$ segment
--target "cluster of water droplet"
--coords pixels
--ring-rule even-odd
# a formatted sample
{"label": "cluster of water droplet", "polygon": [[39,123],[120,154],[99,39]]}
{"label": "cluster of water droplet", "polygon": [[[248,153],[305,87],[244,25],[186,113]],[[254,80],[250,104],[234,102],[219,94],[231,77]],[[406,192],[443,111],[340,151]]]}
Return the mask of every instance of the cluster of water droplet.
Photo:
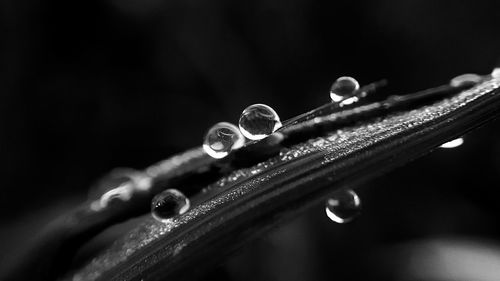
{"label": "cluster of water droplet", "polygon": [[[281,121],[275,110],[264,104],[254,104],[244,109],[239,119],[238,128],[229,122],[221,122],[216,124],[209,129],[204,138],[203,147],[204,151],[210,156],[216,159],[220,159],[226,157],[231,151],[242,147],[245,143],[245,138],[254,141],[264,139],[282,127]],[[172,190],[167,190],[156,196],[152,203],[152,209],[153,217],[160,219],[169,218],[176,214],[181,214],[182,208],[186,206],[189,208],[189,200],[178,191]],[[352,97],[352,94],[360,88],[359,84],[354,78],[345,76],[337,79],[333,84],[330,90],[330,96],[333,102],[337,102],[342,105],[351,103],[357,101],[357,97]],[[185,202],[179,206],[180,202]]]}
{"label": "cluster of water droplet", "polygon": [[[239,128],[232,124],[227,122],[220,122],[211,127],[205,135],[203,146],[203,150],[210,156],[216,159],[220,159],[226,157],[232,150],[240,148],[245,144],[245,138],[252,140],[259,140],[264,138],[273,133],[282,126],[279,116],[271,107],[263,104],[255,104],[246,108],[242,113],[239,120]],[[165,222],[171,221],[174,216],[182,214],[188,210],[190,206],[189,199],[178,190],[168,189],[157,195],[153,199],[151,205],[152,216],[156,219]]]}
{"label": "cluster of water droplet", "polygon": [[259,140],[264,138],[273,133],[282,126],[279,116],[272,108],[264,104],[255,104],[246,108],[242,113],[240,117],[238,127],[228,122],[221,122],[216,124],[208,130],[205,136],[203,146],[205,152],[212,157],[216,159],[220,159],[226,157],[232,150],[240,148],[245,144],[245,137],[250,140]]}
{"label": "cluster of water droplet", "polygon": [[325,210],[328,217],[333,221],[337,223],[346,223],[351,221],[360,214],[361,210],[361,203],[360,199],[356,193],[352,189],[347,189],[338,191],[331,197],[327,199],[326,204]]}
{"label": "cluster of water droplet", "polygon": [[[282,127],[283,125],[278,115],[274,109],[264,104],[254,104],[244,109],[239,119],[238,125],[239,129],[230,123],[224,122],[218,123],[209,129],[205,137],[203,145],[204,151],[212,157],[218,159],[226,157],[232,150],[237,149],[243,146],[245,142],[245,138],[254,141],[264,139]],[[337,79],[330,88],[330,96],[333,102],[337,102],[341,106],[358,101],[358,97],[352,96],[360,87],[358,81],[352,77],[344,76]]]}

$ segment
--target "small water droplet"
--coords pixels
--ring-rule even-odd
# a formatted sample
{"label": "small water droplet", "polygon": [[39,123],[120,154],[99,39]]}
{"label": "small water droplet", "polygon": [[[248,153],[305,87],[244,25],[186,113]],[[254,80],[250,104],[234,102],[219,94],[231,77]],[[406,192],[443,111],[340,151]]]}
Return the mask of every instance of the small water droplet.
{"label": "small water droplet", "polygon": [[346,223],[351,221],[360,214],[361,208],[361,203],[360,199],[356,193],[350,189],[335,192],[333,196],[327,199],[325,208],[327,216],[333,221],[337,223]]}
{"label": "small water droplet", "polygon": [[235,125],[227,122],[221,122],[216,124],[210,128],[205,136],[203,147],[204,151],[213,158],[220,159],[228,155],[231,150],[239,148],[243,146],[245,141],[243,136]]}
{"label": "small water droplet", "polygon": [[266,105],[262,104],[255,104],[248,107],[243,111],[239,120],[239,127],[242,134],[247,138],[251,140],[258,140],[262,139],[266,137],[274,132],[282,126],[282,124],[278,115],[272,108]]}
{"label": "small water droplet", "polygon": [[440,146],[440,148],[455,148],[463,144],[464,142],[463,138],[458,138],[451,141],[445,143]]}
{"label": "small water droplet", "polygon": [[[357,80],[351,77],[345,76],[341,77],[339,77],[332,85],[330,89],[330,96],[333,102],[342,102],[348,96],[352,94],[352,93],[360,88],[360,86]],[[355,102],[355,100],[354,100],[344,104],[349,104],[353,102]],[[348,99],[351,100],[351,98]]]}
{"label": "small water droplet", "polygon": [[476,84],[480,82],[482,79],[483,78],[479,75],[475,74],[472,74],[468,73],[470,74],[465,74],[454,77],[450,82],[450,86],[455,87],[459,87],[469,85],[471,86]]}
{"label": "small water droplet", "polygon": [[160,193],[155,196],[152,201],[151,206],[152,215],[155,219],[160,221],[167,222],[171,221],[174,216],[184,214],[190,207],[190,202],[188,198],[181,192],[175,189],[167,189]]}

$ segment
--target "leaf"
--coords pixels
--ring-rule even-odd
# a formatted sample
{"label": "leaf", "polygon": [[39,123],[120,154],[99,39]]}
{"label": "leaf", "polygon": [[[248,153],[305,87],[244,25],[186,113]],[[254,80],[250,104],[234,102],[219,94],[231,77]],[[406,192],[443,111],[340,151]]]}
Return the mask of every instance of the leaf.
{"label": "leaf", "polygon": [[[404,110],[381,118],[367,119],[359,124],[338,130],[323,131],[323,136],[310,139],[289,148],[281,147],[280,154],[251,167],[235,170],[193,197],[193,208],[182,216],[176,217],[172,223],[161,223],[145,215],[141,224],[116,242],[102,254],[94,258],[89,264],[67,276],[67,280],[156,280],[181,279],[200,274],[222,260],[229,254],[245,243],[271,228],[320,202],[331,193],[344,187],[369,180],[406,163],[429,152],[434,148],[475,128],[495,117],[500,110],[499,80],[492,79],[484,82],[470,89],[438,102],[412,110]],[[323,117],[319,122],[326,124],[351,110],[355,111],[361,108],[354,108]]]}

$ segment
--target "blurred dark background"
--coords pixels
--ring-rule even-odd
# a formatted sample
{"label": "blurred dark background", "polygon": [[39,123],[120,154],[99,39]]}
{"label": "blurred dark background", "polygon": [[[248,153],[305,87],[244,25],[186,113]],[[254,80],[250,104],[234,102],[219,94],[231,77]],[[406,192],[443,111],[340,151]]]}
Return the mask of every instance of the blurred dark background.
{"label": "blurred dark background", "polygon": [[[354,76],[363,84],[383,78],[389,79],[388,93],[408,92],[447,83],[454,76],[468,72],[487,74],[500,62],[500,1],[441,1],[391,0],[358,2],[313,0],[219,1],[186,0],[21,1],[1,0],[0,5],[0,169],[1,173],[0,218],[0,264],[15,248],[15,244],[27,239],[55,215],[84,199],[92,182],[115,167],[143,168],[172,154],[200,144],[205,130],[218,121],[236,122],[240,113],[248,105],[256,102],[269,104],[285,119],[329,101],[328,89],[333,80],[342,75]],[[467,136],[464,145],[455,149],[438,151],[371,183],[361,191],[365,214],[350,225],[336,225],[328,221],[321,206],[246,249],[219,271],[236,280],[369,280],[373,275],[396,280],[413,280],[410,270],[419,256],[410,249],[430,247],[432,254],[447,245],[456,250],[464,245],[474,250],[486,248],[494,256],[485,263],[500,266],[500,239],[497,194],[500,166],[500,124],[498,120]],[[420,280],[463,280],[459,279],[428,279],[424,276]],[[267,259],[255,259],[264,252]],[[411,268],[401,274],[396,269]]]}

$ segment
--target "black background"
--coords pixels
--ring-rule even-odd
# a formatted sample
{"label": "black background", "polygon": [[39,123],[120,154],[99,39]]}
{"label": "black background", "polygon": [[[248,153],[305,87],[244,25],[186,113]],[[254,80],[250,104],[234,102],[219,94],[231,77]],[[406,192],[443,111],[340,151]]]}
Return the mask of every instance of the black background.
{"label": "black background", "polygon": [[[439,85],[462,73],[489,73],[500,61],[500,1],[439,1],[393,0],[357,2],[351,1],[294,0],[238,1],[105,0],[101,1],[25,1],[3,0],[0,4],[0,189],[0,262],[15,250],[15,244],[35,234],[37,229],[56,214],[85,199],[89,185],[100,176],[115,167],[143,168],[172,154],[200,144],[207,128],[219,121],[236,122],[242,110],[251,103],[267,103],[285,119],[327,102],[329,85],[340,75],[354,76],[363,84],[387,77],[390,84],[387,93],[402,93]],[[394,245],[443,237],[457,237],[496,246],[499,240],[497,196],[500,166],[499,125],[497,121],[467,136],[464,145],[454,150],[440,150],[369,184],[360,194],[364,204],[364,214],[350,225],[335,225],[326,219],[321,206],[245,250],[221,271],[230,279],[243,279],[247,270],[264,280],[347,280],[367,280],[375,274],[404,281],[391,269],[395,262]],[[256,259],[264,254],[268,259]]]}

